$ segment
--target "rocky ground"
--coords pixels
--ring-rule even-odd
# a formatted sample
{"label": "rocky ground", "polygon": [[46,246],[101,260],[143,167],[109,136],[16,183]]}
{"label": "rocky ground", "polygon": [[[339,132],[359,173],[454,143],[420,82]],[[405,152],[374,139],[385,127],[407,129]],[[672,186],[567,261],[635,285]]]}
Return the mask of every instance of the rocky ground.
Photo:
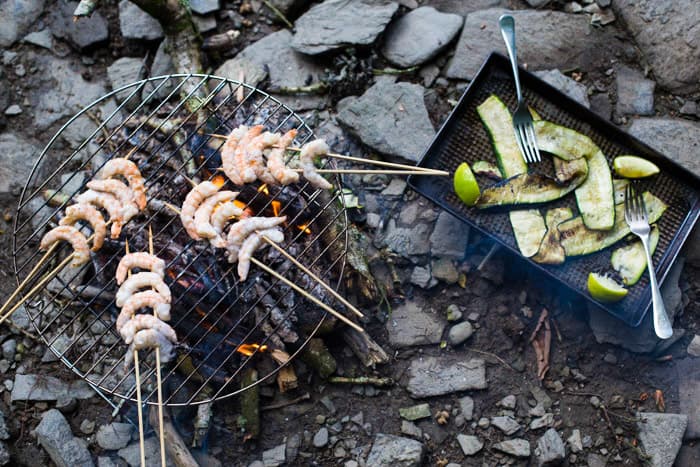
{"label": "rocky ground", "polygon": [[[353,219],[372,241],[368,252],[375,275],[389,286],[392,308],[378,307],[365,327],[391,354],[391,364],[366,370],[338,340],[326,339],[338,362],[337,375],[391,376],[397,383],[391,387],[332,385],[311,374],[297,396],[308,390],[310,399],[263,413],[263,430],[259,440],[243,442],[235,423],[240,409],[232,402],[217,403],[206,452],[196,452],[203,465],[338,465],[351,466],[565,465],[686,466],[700,465],[700,274],[700,236],[696,230],[663,285],[665,304],[675,317],[673,338],[662,343],[654,337],[649,318],[634,330],[552,286],[508,253],[498,252],[477,271],[492,244],[412,192],[401,179],[347,177],[363,207]],[[517,20],[519,59],[550,83],[700,176],[700,7],[696,1],[596,0],[573,2],[538,0],[401,0],[397,3],[353,0],[330,0],[312,5],[308,0],[191,0],[197,24],[205,38],[232,29],[241,33],[232,46],[205,54],[207,70],[269,90],[297,110],[336,151],[362,155],[377,154],[391,160],[416,161],[491,50],[504,50],[496,21],[508,9]],[[104,2],[90,18],[72,22],[73,1],[7,0],[0,4],[0,155],[2,297],[13,291],[11,227],[16,198],[41,148],[68,117],[112,88],[141,78],[175,71],[160,42],[164,35],[158,23],[126,0]],[[111,418],[112,408],[82,383],[38,341],[22,309],[1,332],[0,465],[138,465],[138,445],[132,424]],[[542,384],[537,378],[535,353],[528,339],[545,307],[554,326],[550,369]],[[268,5],[274,5],[295,27],[290,30]],[[148,438],[150,457],[155,462],[158,442]]]}

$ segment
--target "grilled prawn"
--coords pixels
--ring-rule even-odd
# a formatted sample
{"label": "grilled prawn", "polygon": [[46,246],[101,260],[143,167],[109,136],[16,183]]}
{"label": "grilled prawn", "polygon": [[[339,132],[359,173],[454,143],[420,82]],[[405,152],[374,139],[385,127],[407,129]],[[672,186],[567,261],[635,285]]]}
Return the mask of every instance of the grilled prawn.
{"label": "grilled prawn", "polygon": [[281,217],[252,217],[240,220],[231,226],[227,236],[226,245],[229,255],[229,262],[237,262],[240,248],[247,237],[255,231],[270,229],[283,223],[286,221],[286,215]]}
{"label": "grilled prawn", "polygon": [[55,243],[59,241],[66,241],[70,243],[73,249],[73,259],[71,263],[72,267],[78,267],[88,262],[90,258],[89,253],[89,247],[85,235],[74,227],[66,225],[62,225],[55,228],[46,233],[42,238],[40,245],[40,250],[47,250]]}
{"label": "grilled prawn", "polygon": [[113,177],[119,175],[126,179],[130,188],[134,194],[134,199],[140,211],[145,209],[147,203],[146,196],[146,191],[143,178],[136,164],[128,159],[122,158],[115,158],[108,161],[97,174],[96,179],[108,179]]}
{"label": "grilled prawn", "polygon": [[209,198],[219,191],[220,187],[208,180],[197,185],[188,193],[182,206],[180,215],[183,226],[191,238],[195,240],[200,240],[201,238],[197,231],[194,217],[197,210],[205,199]]}
{"label": "grilled prawn", "polygon": [[299,181],[299,174],[286,166],[284,156],[287,147],[291,145],[297,133],[297,129],[292,129],[287,132],[280,138],[276,148],[271,149],[267,154],[267,167],[272,175],[280,185],[288,185]]}
{"label": "grilled prawn", "polygon": [[171,300],[171,294],[170,290],[157,273],[151,272],[139,272],[126,279],[117,292],[116,297],[116,306],[123,307],[127,300],[139,290],[150,287],[156,289],[157,292],[163,296],[169,304]]}
{"label": "grilled prawn", "polygon": [[156,256],[146,252],[133,252],[123,256],[118,265],[116,272],[116,280],[119,285],[123,283],[126,278],[129,271],[135,268],[137,268],[150,271],[157,274],[163,280],[165,273],[165,262]]}
{"label": "grilled prawn", "polygon": [[158,318],[164,321],[169,321],[171,316],[170,313],[170,298],[162,296],[159,292],[152,290],[143,291],[135,293],[125,300],[122,307],[116,322],[116,328],[119,333],[122,328],[135,314],[139,309],[148,308],[154,310]]}
{"label": "grilled prawn", "polygon": [[76,223],[81,220],[88,222],[93,230],[92,251],[98,251],[103,244],[106,233],[106,223],[101,212],[89,204],[80,204],[80,203],[66,207],[65,215],[58,224],[68,226],[75,226]]}
{"label": "grilled prawn", "polygon": [[200,237],[212,239],[220,235],[213,225],[212,220],[214,210],[219,204],[231,202],[238,196],[239,192],[227,191],[220,191],[205,199],[196,210],[194,217],[194,224],[196,232]]}
{"label": "grilled prawn", "polygon": [[314,159],[320,156],[327,154],[330,150],[325,141],[321,139],[317,139],[306,144],[301,148],[300,157],[301,166],[303,170],[304,177],[315,187],[323,189],[329,189],[333,186],[317,172],[314,163]]}
{"label": "grilled prawn", "polygon": [[107,212],[112,223],[111,230],[111,238],[115,239],[119,237],[123,224],[125,221],[119,200],[111,194],[92,190],[88,190],[77,196],[76,200],[80,204],[90,204],[96,207],[104,209]]}
{"label": "grilled prawn", "polygon": [[240,281],[245,281],[249,272],[251,258],[255,251],[268,244],[264,242],[263,235],[276,243],[280,243],[284,241],[284,235],[280,228],[272,228],[255,232],[249,235],[242,243],[238,256],[238,261],[237,270]]}
{"label": "grilled prawn", "polygon": [[119,331],[126,344],[130,344],[133,342],[135,334],[144,329],[152,329],[158,332],[167,338],[170,342],[177,342],[176,334],[173,328],[154,315],[150,314],[137,314],[132,317]]}

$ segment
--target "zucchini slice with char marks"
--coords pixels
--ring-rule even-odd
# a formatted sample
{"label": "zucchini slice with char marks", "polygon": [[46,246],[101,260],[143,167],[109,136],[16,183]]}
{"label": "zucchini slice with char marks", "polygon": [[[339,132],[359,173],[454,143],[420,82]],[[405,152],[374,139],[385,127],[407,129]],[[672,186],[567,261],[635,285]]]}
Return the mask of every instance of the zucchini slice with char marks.
{"label": "zucchini slice with char marks", "polygon": [[599,230],[610,230],[615,224],[615,211],[614,207],[612,175],[605,156],[590,138],[571,129],[545,121],[535,121],[534,125],[539,149],[550,153],[561,159],[570,160],[585,157],[588,163],[588,177],[575,191],[577,205],[586,228]]}
{"label": "zucchini slice with char marks", "polygon": [[538,210],[533,209],[521,210],[511,211],[509,214],[517,245],[521,253],[525,257],[532,257],[537,253],[547,230],[544,219]]}
{"label": "zucchini slice with char marks", "polygon": [[[615,223],[612,229],[605,231],[587,229],[580,215],[562,223],[558,226],[561,236],[561,244],[564,248],[567,256],[579,256],[597,252],[612,245],[626,236],[631,232],[624,218],[624,203],[615,205]],[[667,207],[665,203],[649,192],[645,192],[643,196],[647,208],[649,223],[654,223],[659,219]]]}
{"label": "zucchini slice with char marks", "polygon": [[483,160],[479,160],[472,164],[471,169],[474,174],[481,175],[494,179],[499,180],[503,178],[501,173],[498,167],[491,163]]}
{"label": "zucchini slice with char marks", "polygon": [[[611,262],[613,269],[618,272],[625,285],[630,286],[637,283],[647,268],[647,262],[642,242],[638,240],[633,243],[618,248],[612,253]],[[653,226],[649,238],[651,254],[653,255],[659,240],[659,230],[657,226]]]}
{"label": "zucchini slice with char marks", "polygon": [[546,211],[545,218],[547,231],[536,255],[532,257],[533,261],[543,264],[553,264],[551,265],[561,264],[565,261],[566,255],[565,251],[560,242],[560,233],[558,229],[559,224],[573,217],[573,211],[569,208],[556,208]]}

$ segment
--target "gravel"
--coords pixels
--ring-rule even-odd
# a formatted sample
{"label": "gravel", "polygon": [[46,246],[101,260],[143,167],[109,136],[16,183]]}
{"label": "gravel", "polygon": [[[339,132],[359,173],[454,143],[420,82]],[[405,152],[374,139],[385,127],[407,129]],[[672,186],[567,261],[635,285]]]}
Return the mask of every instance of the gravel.
{"label": "gravel", "polygon": [[382,54],[391,62],[399,67],[408,68],[428,62],[448,46],[460,31],[464,20],[460,15],[442,13],[431,7],[421,7],[410,12],[391,24],[387,30]]}
{"label": "gravel", "polygon": [[408,83],[394,83],[389,80],[380,80],[360,97],[346,97],[338,103],[338,122],[366,145],[382,153],[403,158],[413,162],[417,161],[436,133],[429,118],[424,99],[425,89],[419,85]]}
{"label": "gravel", "polygon": [[476,389],[483,389],[487,387],[485,363],[482,359],[460,360],[456,361],[448,357],[420,357],[412,360],[409,370],[409,378],[407,389],[411,396],[415,398],[428,397],[449,394],[455,392]]}
{"label": "gravel", "polygon": [[96,435],[97,444],[103,449],[108,450],[117,450],[126,447],[131,439],[133,428],[132,424],[115,422],[108,425],[104,425],[100,426]]}
{"label": "gravel", "polygon": [[217,11],[220,7],[219,0],[190,0],[190,7],[192,11],[198,14],[203,15]]}
{"label": "gravel", "polygon": [[700,335],[695,334],[688,346],[687,350],[688,354],[694,357],[700,357]]}
{"label": "gravel", "polygon": [[94,466],[91,456],[84,441],[78,438],[74,437],[69,425],[64,416],[57,409],[51,409],[44,414],[41,421],[35,431],[39,443],[47,452],[54,463],[59,467],[90,467]]}
{"label": "gravel", "polygon": [[395,348],[401,348],[419,345],[423,345],[436,344],[440,342],[445,323],[439,317],[434,314],[423,310],[424,307],[413,301],[408,301],[393,310],[391,317],[386,324],[390,344]]}
{"label": "gravel", "polygon": [[323,448],[328,444],[329,438],[329,433],[327,428],[323,427],[313,436],[313,443],[314,447],[319,448]]}
{"label": "gravel", "polygon": [[378,35],[383,32],[389,22],[398,9],[398,4],[393,2],[385,3],[368,0],[326,0],[310,9],[295,22],[295,33],[291,44],[297,51],[313,55],[330,51],[352,45],[367,45],[373,43]]}
{"label": "gravel", "polygon": [[654,467],[672,466],[683,442],[683,438],[688,422],[688,418],[686,415],[662,413],[650,413],[644,412],[639,414],[639,420],[637,424],[639,431],[639,438],[645,451],[651,458],[651,465]]}
{"label": "gravel", "polygon": [[417,420],[431,417],[431,413],[430,409],[429,404],[425,403],[409,407],[401,408],[399,410],[399,415],[404,419],[409,421],[413,421]]}
{"label": "gravel", "polygon": [[53,41],[52,37],[51,32],[48,28],[46,28],[39,31],[28,34],[22,39],[23,42],[35,45],[46,49],[51,50],[53,46]]}
{"label": "gravel", "polygon": [[654,91],[655,85],[654,81],[645,78],[643,74],[638,71],[625,66],[619,66],[616,71],[616,78],[617,100],[616,110],[619,115],[631,114],[642,115],[653,115],[654,111]]}
{"label": "gravel", "polygon": [[491,418],[491,424],[500,430],[507,435],[512,435],[521,429],[521,425],[513,418],[509,416],[499,416]]}
{"label": "gravel", "polygon": [[517,439],[506,440],[495,444],[491,447],[496,450],[515,457],[526,458],[530,457],[530,445],[529,441],[519,438],[515,438]]}
{"label": "gravel", "polygon": [[547,466],[560,465],[564,460],[566,456],[566,452],[564,443],[558,433],[554,428],[551,428],[546,431],[542,437],[538,439],[534,454],[535,454],[535,462],[537,466]]}
{"label": "gravel", "polygon": [[467,321],[456,324],[451,327],[448,334],[448,342],[453,346],[457,346],[465,342],[473,333],[473,328],[472,324]]}
{"label": "gravel", "polygon": [[459,434],[457,436],[457,440],[465,456],[471,456],[477,453],[482,449],[484,444],[478,437],[469,435]]}
{"label": "gravel", "polygon": [[464,396],[458,400],[459,405],[460,407],[461,413],[468,422],[473,419],[474,404],[474,400],[468,396]]}

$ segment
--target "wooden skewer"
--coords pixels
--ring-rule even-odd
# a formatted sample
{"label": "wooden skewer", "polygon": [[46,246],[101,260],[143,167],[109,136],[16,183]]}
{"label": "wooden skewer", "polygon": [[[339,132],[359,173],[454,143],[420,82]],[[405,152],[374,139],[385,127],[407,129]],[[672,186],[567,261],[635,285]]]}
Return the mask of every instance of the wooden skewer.
{"label": "wooden skewer", "polygon": [[[137,402],[137,412],[138,418],[140,458],[142,467],[146,467],[145,458],[145,443],[144,438],[143,415],[142,405],[141,384],[138,353],[138,350],[134,349],[133,355],[134,355],[135,382],[136,386]],[[129,254],[129,249],[128,238],[125,242],[125,250],[126,254]],[[127,273],[130,278],[131,274],[130,269]]]}
{"label": "wooden skewer", "polygon": [[254,257],[251,257],[251,262],[259,267],[263,270],[292,288],[299,293],[334,316],[341,321],[359,332],[364,332],[364,329],[341,314],[291,281],[275,271]]}
{"label": "wooden skewer", "polygon": [[[155,349],[157,388],[158,411],[159,429],[159,435],[161,459],[161,466],[166,467],[165,448],[164,421],[163,412],[162,382],[160,354],[160,348],[156,347]],[[153,237],[151,225],[149,224],[149,252],[152,256],[154,254]],[[153,312],[154,316],[158,316],[154,308]]]}
{"label": "wooden skewer", "polygon": [[364,317],[363,313],[350,303],[340,294],[315,274],[308,268],[301,263],[285,250],[265,235],[262,235],[263,240],[265,241],[288,259],[300,269],[321,285],[325,289],[329,292],[345,306],[359,317]]}
{"label": "wooden skewer", "polygon": [[[350,156],[334,153],[327,153],[326,156],[344,160],[346,160],[373,165],[395,168],[426,173],[431,173],[437,175],[449,175],[449,173],[447,172],[434,169],[424,168],[407,165],[382,161],[378,161],[354,156]],[[219,134],[208,134],[208,136],[221,139],[227,139],[227,136]],[[302,148],[292,147],[287,147],[284,149],[291,151],[300,152]],[[397,174],[404,174],[402,172]]]}
{"label": "wooden skewer", "polygon": [[[450,176],[449,172],[441,171],[406,170],[388,170],[358,169],[319,169],[315,171],[320,174],[376,174],[399,175],[412,175],[435,176]],[[296,172],[303,172],[303,169],[291,169]]]}

